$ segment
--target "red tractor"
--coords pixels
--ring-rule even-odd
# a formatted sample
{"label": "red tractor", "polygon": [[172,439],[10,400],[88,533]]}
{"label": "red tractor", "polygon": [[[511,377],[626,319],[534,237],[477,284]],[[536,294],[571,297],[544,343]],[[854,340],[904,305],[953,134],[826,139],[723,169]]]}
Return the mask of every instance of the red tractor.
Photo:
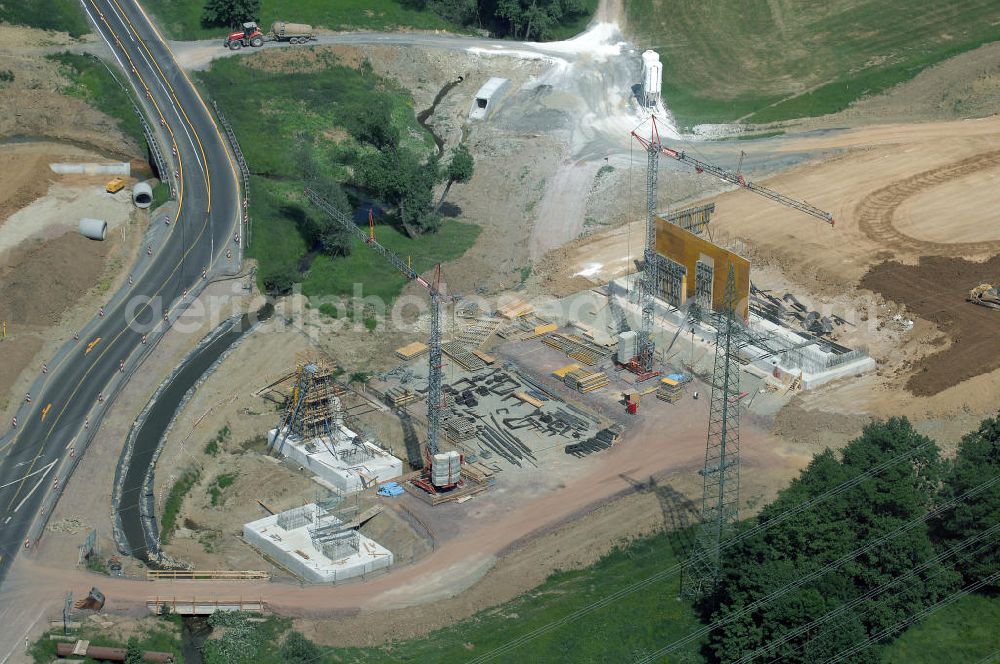
{"label": "red tractor", "polygon": [[265,41],[265,37],[255,22],[247,22],[242,24],[242,30],[231,33],[226,40],[224,46],[232,50],[237,50],[243,47],[261,47]]}

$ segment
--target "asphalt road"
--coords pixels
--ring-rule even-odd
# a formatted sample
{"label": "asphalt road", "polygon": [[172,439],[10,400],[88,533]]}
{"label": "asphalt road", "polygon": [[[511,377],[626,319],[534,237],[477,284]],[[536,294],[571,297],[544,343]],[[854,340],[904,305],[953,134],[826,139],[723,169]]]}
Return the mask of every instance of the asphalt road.
{"label": "asphalt road", "polygon": [[[102,39],[109,45],[139,97],[145,97],[142,107],[151,126],[158,127],[166,143],[160,148],[175,173],[171,175],[178,194],[178,210],[166,229],[161,229],[137,261],[130,284],[114,295],[76,339],[69,341],[43,376],[44,382],[19,414],[17,423],[0,441],[0,588],[15,555],[36,545],[32,524],[59,487],[56,479],[74,464],[116,390],[169,323],[179,313],[181,300],[192,296],[209,277],[233,269],[239,256],[240,191],[235,170],[222,135],[208,110],[136,0],[82,0]],[[151,223],[166,225],[162,215]]]}

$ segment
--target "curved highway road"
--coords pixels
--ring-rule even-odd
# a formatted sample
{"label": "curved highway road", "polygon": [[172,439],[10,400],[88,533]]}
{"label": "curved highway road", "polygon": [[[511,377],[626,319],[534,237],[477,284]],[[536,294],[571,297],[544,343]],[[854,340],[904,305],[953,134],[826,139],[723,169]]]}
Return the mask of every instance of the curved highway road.
{"label": "curved highway road", "polygon": [[15,555],[35,545],[36,519],[60,489],[58,481],[78,460],[77,449],[82,450],[115,393],[148,349],[189,299],[215,274],[235,271],[239,258],[240,192],[236,172],[225,141],[207,108],[174,59],[172,54],[136,0],[82,0],[87,13],[125,72],[142,103],[144,113],[161,138],[161,150],[174,172],[168,176],[177,194],[177,211],[167,227],[162,216],[152,223],[166,226],[153,230],[129,281],[95,316],[94,320],[73,340],[67,342],[28,398],[0,445],[0,585]]}

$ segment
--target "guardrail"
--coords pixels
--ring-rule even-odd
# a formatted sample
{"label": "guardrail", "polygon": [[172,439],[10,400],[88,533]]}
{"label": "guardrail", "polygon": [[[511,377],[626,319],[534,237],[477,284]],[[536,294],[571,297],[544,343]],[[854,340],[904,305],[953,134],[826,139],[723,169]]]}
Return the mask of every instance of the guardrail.
{"label": "guardrail", "polygon": [[121,88],[128,98],[137,117],[143,128],[148,147],[153,157],[161,181],[165,179],[170,182],[171,198],[175,197],[177,183],[173,182],[173,175],[172,170],[168,168],[164,157],[154,136],[153,131],[134,99],[128,88],[118,77],[109,65],[99,58],[95,58],[103,64],[111,76]]}
{"label": "guardrail", "polygon": [[244,227],[245,246],[249,247],[251,241],[252,227],[249,212],[249,180],[250,174],[234,131],[215,101],[211,100],[213,107],[230,143],[241,173],[243,197],[242,223]]}

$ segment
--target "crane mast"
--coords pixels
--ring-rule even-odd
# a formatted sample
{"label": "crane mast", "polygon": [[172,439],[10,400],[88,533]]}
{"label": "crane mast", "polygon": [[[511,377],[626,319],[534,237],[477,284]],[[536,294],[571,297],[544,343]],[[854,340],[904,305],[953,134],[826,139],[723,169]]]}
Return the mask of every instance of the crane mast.
{"label": "crane mast", "polygon": [[736,173],[689,156],[685,152],[662,145],[655,116],[651,116],[651,128],[649,138],[641,136],[635,130],[630,133],[647,152],[646,211],[644,258],[644,268],[639,290],[639,301],[641,312],[641,323],[638,339],[637,355],[630,367],[639,377],[652,375],[655,346],[652,336],[652,323],[656,290],[655,210],[658,179],[658,158],[662,154],[693,167],[699,173],[707,173],[783,205],[800,211],[832,225],[834,221],[832,214],[806,203],[746,180],[741,172],[744,153],[741,152],[740,167]]}
{"label": "crane mast", "polygon": [[428,435],[426,447],[427,454],[431,459],[437,453],[441,421],[441,412],[443,405],[442,380],[441,321],[440,265],[436,266],[434,282],[430,283],[424,279],[397,254],[379,243],[375,238],[370,224],[368,232],[358,227],[351,218],[333,206],[315,191],[306,188],[305,193],[309,200],[322,210],[333,220],[357,237],[366,245],[382,256],[391,265],[408,279],[416,282],[429,292],[431,304],[431,328],[428,344],[428,358],[429,364],[427,405]]}

